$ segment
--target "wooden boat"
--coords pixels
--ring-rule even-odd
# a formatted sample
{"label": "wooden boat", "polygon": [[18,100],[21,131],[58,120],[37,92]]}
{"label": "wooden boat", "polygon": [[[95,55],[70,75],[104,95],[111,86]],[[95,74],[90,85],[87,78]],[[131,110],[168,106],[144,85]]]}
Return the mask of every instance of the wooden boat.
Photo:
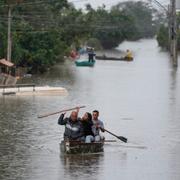
{"label": "wooden boat", "polygon": [[129,59],[128,59],[124,57],[117,58],[115,57],[108,57],[105,55],[101,56],[96,56],[96,59],[99,60],[108,60],[121,61],[133,61],[133,58]]}
{"label": "wooden boat", "polygon": [[76,60],[75,62],[76,66],[86,66],[93,67],[95,63],[95,60],[91,62],[90,62],[86,60],[84,61]]}
{"label": "wooden boat", "polygon": [[79,141],[61,141],[60,145],[60,149],[62,153],[69,154],[77,154],[92,153],[103,152],[104,141],[89,143],[87,143]]}

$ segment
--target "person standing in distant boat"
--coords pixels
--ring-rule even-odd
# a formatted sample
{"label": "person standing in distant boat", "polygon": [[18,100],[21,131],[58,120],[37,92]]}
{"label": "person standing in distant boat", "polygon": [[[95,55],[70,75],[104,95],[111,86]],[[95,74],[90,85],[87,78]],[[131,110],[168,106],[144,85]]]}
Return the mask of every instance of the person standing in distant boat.
{"label": "person standing in distant boat", "polygon": [[93,62],[94,60],[94,56],[97,54],[94,53],[94,49],[93,48],[89,48],[88,50],[88,54],[89,62]]}
{"label": "person standing in distant boat", "polygon": [[104,140],[104,137],[100,135],[100,132],[104,132],[104,123],[100,120],[99,119],[99,112],[98,110],[94,110],[92,114],[93,118],[92,117],[93,124],[92,128],[95,138],[96,143],[98,141]]}

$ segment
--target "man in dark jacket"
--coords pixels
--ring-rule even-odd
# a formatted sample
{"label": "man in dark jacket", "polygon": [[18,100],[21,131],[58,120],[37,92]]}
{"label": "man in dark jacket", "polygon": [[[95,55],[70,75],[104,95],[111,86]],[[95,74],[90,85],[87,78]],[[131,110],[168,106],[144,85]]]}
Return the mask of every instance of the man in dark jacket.
{"label": "man in dark jacket", "polygon": [[83,129],[82,124],[79,118],[78,117],[78,112],[74,111],[73,111],[70,116],[69,118],[64,118],[65,114],[61,114],[61,115],[58,120],[58,124],[61,125],[65,125],[64,139],[67,140],[81,140],[81,139],[83,136]]}
{"label": "man in dark jacket", "polygon": [[94,58],[96,54],[94,52],[93,48],[90,48],[88,51],[88,56],[89,62],[93,62],[94,60]]}

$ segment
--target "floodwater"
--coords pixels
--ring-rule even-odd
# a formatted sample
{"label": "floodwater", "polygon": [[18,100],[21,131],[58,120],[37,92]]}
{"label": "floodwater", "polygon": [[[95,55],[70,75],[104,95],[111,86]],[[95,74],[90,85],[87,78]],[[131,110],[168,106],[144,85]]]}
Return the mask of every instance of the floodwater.
{"label": "floodwater", "polygon": [[[125,42],[119,47],[121,50],[132,49],[134,53],[135,59],[133,62],[97,61],[94,68],[82,67],[77,67],[71,62],[66,62],[55,67],[49,72],[41,76],[35,76],[22,82],[34,82],[39,85],[63,86],[69,91],[69,95],[65,97],[49,96],[33,96],[23,97],[9,96],[4,98],[0,97],[0,179],[5,180],[75,180],[110,180],[180,180],[180,174],[180,74],[179,69],[174,69],[170,61],[167,53],[160,50],[155,40],[151,39],[135,42]],[[58,114],[44,119],[38,119],[37,115],[76,106],[78,105],[86,105],[86,108],[81,110],[81,116],[84,112],[96,109],[100,110],[100,118],[104,121],[106,128],[120,136],[124,136],[128,138],[128,144],[119,141],[106,143],[104,147],[104,153],[88,155],[63,156],[59,150],[59,143],[62,138],[64,127],[57,125]],[[105,134],[106,139],[111,140],[116,139],[109,134]]]}

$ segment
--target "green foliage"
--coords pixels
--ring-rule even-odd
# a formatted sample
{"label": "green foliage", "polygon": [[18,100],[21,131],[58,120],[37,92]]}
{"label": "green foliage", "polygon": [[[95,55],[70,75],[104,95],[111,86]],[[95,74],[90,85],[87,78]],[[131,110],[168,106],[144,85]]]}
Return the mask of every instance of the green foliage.
{"label": "green foliage", "polygon": [[[57,62],[63,59],[65,53],[68,46],[64,40],[63,42],[63,35],[62,31],[57,28],[53,28],[57,19],[53,18],[59,14],[61,15],[60,11],[65,9],[69,7],[66,0],[60,1],[62,2],[56,0],[50,1],[40,6],[35,4],[35,1],[31,1],[32,4],[29,5],[27,1],[24,0],[22,4],[12,6],[13,17],[12,20],[12,41],[13,39],[12,48],[12,61],[18,66],[23,66],[29,68],[30,72],[34,73],[43,72],[47,70],[51,66]],[[6,35],[7,27],[7,19],[0,19],[0,27],[2,26],[3,31],[0,32],[0,41],[1,39],[0,48],[1,46],[0,55],[2,57],[6,57],[6,53],[7,39]],[[5,17],[7,17],[7,10],[6,12],[7,7],[5,3],[5,8],[0,8],[0,13]],[[15,3],[15,0],[10,3]]]}
{"label": "green foliage", "polygon": [[5,56],[3,55],[6,54],[7,43],[6,40],[7,38],[6,33],[6,29],[4,27],[3,23],[0,23],[0,57],[1,57]]}
{"label": "green foliage", "polygon": [[130,2],[126,2],[120,3],[112,8],[110,11],[107,11],[104,6],[100,7],[96,10],[92,9],[93,8],[89,5],[86,6],[87,13],[86,15],[86,19],[89,23],[90,36],[99,39],[103,47],[107,49],[117,47],[122,41],[127,40],[135,40],[146,37],[152,37],[154,36],[156,32],[156,27],[153,25],[155,24],[157,25],[155,21],[153,19],[155,15],[157,12],[156,10],[151,8],[148,3],[142,2],[141,1],[137,2],[129,1]]}
{"label": "green foliage", "polygon": [[86,43],[87,46],[92,47],[93,47],[97,50],[103,49],[102,48],[102,46],[99,40],[95,38],[92,38],[88,39],[88,41]]}
{"label": "green foliage", "polygon": [[99,39],[102,44],[103,47],[107,49],[112,48],[117,46],[123,41],[128,38],[131,39],[137,32],[136,28],[134,26],[134,22],[132,18],[132,17],[126,15],[124,12],[117,9],[112,9],[108,14],[104,14],[106,13],[101,11],[103,10],[98,10],[103,14],[101,14],[103,19],[104,18],[101,24],[102,28],[95,30],[93,34],[97,39]]}
{"label": "green foliage", "polygon": [[168,49],[169,47],[169,41],[168,36],[169,38],[168,32],[168,28],[163,25],[162,24],[157,35],[157,39],[159,46],[164,47],[162,48]]}
{"label": "green foliage", "polygon": [[156,22],[153,19],[153,15],[155,15],[157,11],[151,7],[148,3],[141,1],[133,2],[135,1],[126,1],[128,2],[119,3],[116,7],[115,5],[114,9],[120,9],[128,16],[132,17],[134,21],[134,25],[136,28],[137,32],[133,38],[137,38],[151,37],[155,35],[155,27],[152,25]]}
{"label": "green foliage", "polygon": [[20,35],[17,39],[18,43],[14,43],[17,45],[14,48],[14,53],[13,55],[14,59],[19,59],[21,60],[15,63],[19,65],[22,66],[26,66],[31,67],[33,72],[44,72],[47,68],[51,66],[59,60],[62,59],[61,54],[64,54],[65,49],[66,45],[61,42],[59,33],[55,31],[48,31],[50,32],[38,33],[24,33]]}
{"label": "green foliage", "polygon": [[[169,49],[169,36],[168,27],[167,27],[163,24],[162,24],[159,29],[159,30],[157,34],[157,40],[160,47],[167,49]],[[180,30],[177,28],[177,46],[178,50],[180,50]],[[178,13],[177,16],[177,26],[178,27],[180,27],[180,13]]]}
{"label": "green foliage", "polygon": [[[76,8],[66,0],[48,0],[42,1],[30,0],[9,0],[12,6],[12,39],[13,43],[12,50],[12,60],[19,66],[24,66],[29,68],[31,72],[35,73],[38,72],[43,72],[57,62],[63,60],[64,55],[68,55],[68,54],[72,47],[77,49],[84,44],[90,44],[98,48],[102,47],[107,49],[117,47],[123,40],[135,40],[144,37],[151,37],[155,34],[153,23],[155,24],[153,20],[153,10],[146,3],[140,2],[129,2],[121,3],[114,7],[110,10],[106,10],[104,6],[94,9],[88,4],[86,7],[86,12]],[[7,8],[8,10],[7,1],[3,0],[0,5],[0,57],[2,58],[6,57],[7,39]]]}

